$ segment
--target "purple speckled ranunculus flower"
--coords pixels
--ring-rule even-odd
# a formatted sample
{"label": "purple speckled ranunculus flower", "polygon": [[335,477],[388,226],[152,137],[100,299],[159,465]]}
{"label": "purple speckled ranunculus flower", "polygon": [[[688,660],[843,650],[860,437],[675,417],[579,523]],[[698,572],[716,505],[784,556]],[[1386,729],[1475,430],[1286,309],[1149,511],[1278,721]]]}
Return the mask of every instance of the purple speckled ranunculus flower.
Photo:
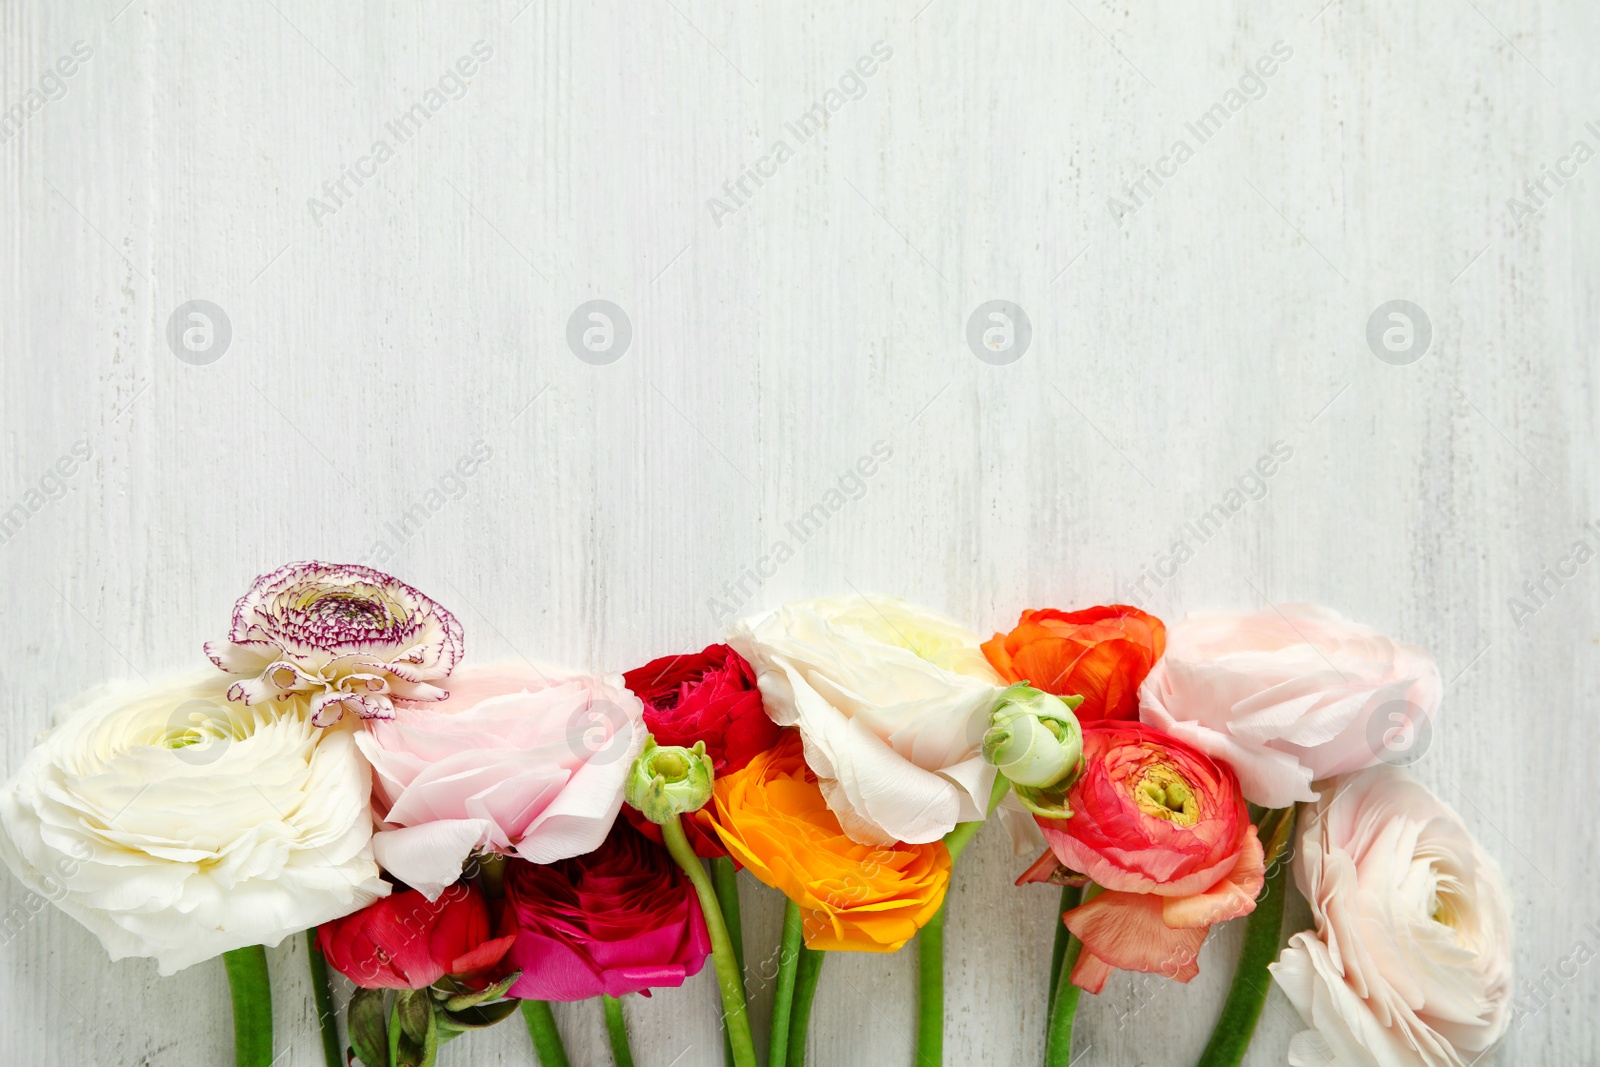
{"label": "purple speckled ranunculus flower", "polygon": [[205,653],[222,671],[247,677],[229,687],[228,698],[248,704],[300,694],[309,695],[313,724],[331,726],[347,709],[364,718],[393,718],[392,699],[425,701],[445,699],[447,692],[432,683],[446,678],[463,657],[462,627],[451,613],[406,583],[369,567],[309,561],[292,563],[257,578],[247,593],[237,601],[227,640],[206,642]]}

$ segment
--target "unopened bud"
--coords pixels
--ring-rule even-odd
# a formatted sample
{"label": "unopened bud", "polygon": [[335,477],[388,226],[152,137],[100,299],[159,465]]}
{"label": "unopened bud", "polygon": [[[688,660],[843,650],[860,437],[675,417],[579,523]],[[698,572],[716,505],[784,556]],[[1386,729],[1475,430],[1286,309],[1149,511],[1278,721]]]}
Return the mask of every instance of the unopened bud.
{"label": "unopened bud", "polygon": [[651,737],[633,765],[625,785],[625,800],[654,823],[661,824],[703,807],[712,795],[713,767],[702,740],[691,748],[658,746]]}
{"label": "unopened bud", "polygon": [[1051,818],[1065,818],[1072,814],[1065,800],[1067,790],[1076,780],[1082,768],[1082,733],[1073,710],[1082,697],[1061,698],[1021,683],[1005,690],[991,713],[991,728],[983,735],[983,757],[1011,781],[1018,800],[1033,813]]}

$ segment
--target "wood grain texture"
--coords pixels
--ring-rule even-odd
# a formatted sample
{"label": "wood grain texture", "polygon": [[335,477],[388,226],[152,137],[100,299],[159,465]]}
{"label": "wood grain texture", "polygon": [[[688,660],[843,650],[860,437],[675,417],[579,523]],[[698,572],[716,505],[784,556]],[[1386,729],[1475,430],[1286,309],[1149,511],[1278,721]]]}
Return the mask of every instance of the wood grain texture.
{"label": "wood grain texture", "polygon": [[[78,441],[93,458],[0,546],[0,676],[7,770],[16,769],[56,702],[98,679],[193,664],[253,575],[288,559],[372,557],[457,610],[477,660],[518,655],[618,670],[719,636],[713,598],[750,610],[796,595],[873,590],[911,596],[991,631],[1027,607],[1129,599],[1182,533],[1280,440],[1294,456],[1145,602],[1170,619],[1196,608],[1317,600],[1433,650],[1450,685],[1438,730],[1417,769],[1501,858],[1517,897],[1517,968],[1535,981],[1593,935],[1598,834],[1582,798],[1599,773],[1597,566],[1590,562],[1518,627],[1506,606],[1600,516],[1596,497],[1599,163],[1588,163],[1518,229],[1505,202],[1600,126],[1599,10],[1582,0],[1298,1],[1294,3],[925,3],[497,0],[492,4],[11,0],[0,6],[0,107],[56,94],[0,145],[0,512],[19,502]],[[0,948],[0,1063],[199,1066],[228,1060],[227,995],[219,962],[159,980],[150,961],[110,963],[89,933],[47,906]],[[1039,1058],[1054,892],[1010,887],[1019,867],[997,827],[985,829],[956,872],[948,932],[948,1063],[1032,1064]],[[1162,1067],[1193,1061],[1221,1002],[1240,931],[1214,933],[1190,987],[1119,975],[1080,1012],[1080,1063]],[[914,960],[906,953],[830,959],[817,994],[812,1063],[909,1064]],[[1484,1065],[1600,1062],[1600,969],[1581,967]],[[641,1066],[718,1063],[713,982],[704,977],[626,1006]],[[492,57],[331,214],[307,207],[482,40]],[[320,1063],[301,941],[270,951],[283,1065]],[[1434,339],[1417,363],[1390,366],[1368,350],[1367,317],[1393,297],[1424,307]],[[963,340],[971,311],[995,298],[1026,309],[1032,345],[1010,366],[981,363]],[[578,360],[564,339],[572,310],[597,297],[627,310],[633,344],[606,367]],[[215,364],[182,363],[166,343],[169,316],[197,297],[224,308],[233,340]],[[1186,130],[1281,40],[1293,53],[1204,144]],[[893,457],[803,543],[789,531],[880,440]],[[532,1063],[527,1034],[512,1023],[448,1047],[448,1065]],[[804,141],[787,130],[881,40],[893,54]],[[493,458],[405,539],[389,534],[480,440]],[[608,1063],[599,1004],[559,1007],[575,1064]],[[1194,151],[1119,224],[1106,204],[1182,138]],[[746,879],[746,941],[753,962],[779,941],[779,900]],[[1248,1063],[1280,1064],[1298,1020],[1274,990]],[[726,215],[706,203],[756,166],[772,171]],[[781,540],[795,556],[742,594],[730,588]],[[81,40],[93,51],[57,93],[46,72]],[[0,878],[0,910],[30,905],[10,876]]]}

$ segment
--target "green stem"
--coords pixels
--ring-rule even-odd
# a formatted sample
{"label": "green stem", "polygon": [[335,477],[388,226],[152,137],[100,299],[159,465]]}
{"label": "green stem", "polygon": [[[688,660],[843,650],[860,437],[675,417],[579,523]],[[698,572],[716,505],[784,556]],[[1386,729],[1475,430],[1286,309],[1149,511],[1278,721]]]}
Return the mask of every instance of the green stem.
{"label": "green stem", "polygon": [[791,1015],[799,959],[803,944],[803,924],[799,906],[790,898],[786,904],[778,970],[771,1016],[771,1031],[769,1048],[768,1067],[785,1067],[789,1043]]}
{"label": "green stem", "polygon": [[627,1032],[620,999],[602,993],[601,998],[603,1006],[606,1025],[612,1050],[615,1067],[635,1067]]}
{"label": "green stem", "polygon": [[[737,878],[737,870],[731,858],[725,856],[710,859],[711,878],[741,977],[746,974],[739,892]],[[732,1063],[731,1037],[725,1024],[723,1029],[724,1063]],[[746,1002],[748,1002],[748,992],[746,988]]]}
{"label": "green stem", "polygon": [[[1054,993],[1048,1023],[1044,1067],[1069,1067],[1071,1060],[1071,1049],[1074,1021],[1081,990],[1071,982],[1070,975],[1083,949],[1082,942],[1069,932],[1056,976]],[[1085,902],[1102,892],[1101,887],[1091,883],[1083,888],[1080,903]]]}
{"label": "green stem", "polygon": [[1271,981],[1268,965],[1276,958],[1279,949],[1284,905],[1287,887],[1287,863],[1280,859],[1268,870],[1262,892],[1246,922],[1245,936],[1236,971],[1227,997],[1209,1041],[1199,1061],[1199,1067],[1237,1067],[1249,1044],[1262,1011]]}
{"label": "green stem", "polygon": [[533,1043],[540,1067],[571,1067],[549,1003],[537,1000],[522,1000],[521,1010]]}
{"label": "green stem", "polygon": [[326,1067],[346,1067],[338,1032],[337,1018],[326,961],[319,947],[316,927],[306,931],[308,959],[325,1063]]}
{"label": "green stem", "polygon": [[918,1015],[916,1037],[916,1062],[919,1067],[941,1067],[943,1051],[944,1007],[944,929],[947,904],[943,904],[918,933]]}
{"label": "green stem", "polygon": [[[986,820],[976,820],[957,824],[945,837],[944,841],[953,864]],[[992,813],[1009,787],[1010,782],[997,771],[987,811],[988,815]]]}
{"label": "green stem", "polygon": [[663,839],[672,856],[691,881],[697,893],[713,948],[714,964],[721,992],[724,1018],[730,1041],[734,1067],[758,1067],[744,995],[742,974],[735,959],[729,934],[711,880],[686,838],[680,816],[660,825]]}
{"label": "green stem", "polygon": [[793,1002],[790,1015],[788,1052],[785,1067],[804,1067],[809,1018],[822,967],[826,957],[826,952],[803,947],[799,950]]}
{"label": "green stem", "polygon": [[1047,997],[1047,1013],[1054,1003],[1057,986],[1060,977],[1062,960],[1066,951],[1068,938],[1071,936],[1064,923],[1059,921],[1062,915],[1079,905],[1082,894],[1082,887],[1068,885],[1063,886],[1057,913],[1058,919],[1052,953],[1049,986]]}
{"label": "green stem", "polygon": [[[949,896],[917,935],[919,960],[916,1064],[920,1067],[938,1067],[942,1064],[944,1009],[944,929]],[[943,839],[953,865],[986,820],[975,820],[957,824]],[[997,771],[985,817],[993,812],[1011,783]]]}
{"label": "green stem", "polygon": [[273,1061],[273,1033],[269,971],[264,947],[258,945],[227,951],[222,955],[231,991],[235,1039],[235,1061],[238,1067],[270,1067]]}

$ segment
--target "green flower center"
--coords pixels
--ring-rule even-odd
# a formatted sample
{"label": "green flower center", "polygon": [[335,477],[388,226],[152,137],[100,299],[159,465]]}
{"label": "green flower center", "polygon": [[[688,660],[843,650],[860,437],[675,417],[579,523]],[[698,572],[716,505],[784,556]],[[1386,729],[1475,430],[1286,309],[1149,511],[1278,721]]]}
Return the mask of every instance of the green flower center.
{"label": "green flower center", "polygon": [[1135,785],[1132,793],[1134,801],[1142,812],[1187,827],[1194,825],[1200,818],[1199,804],[1187,781],[1171,766],[1157,765],[1147,769]]}
{"label": "green flower center", "polygon": [[676,782],[685,779],[689,772],[689,764],[683,757],[674,752],[662,750],[657,753],[651,763],[651,769],[653,774],[661,776],[668,782]]}

